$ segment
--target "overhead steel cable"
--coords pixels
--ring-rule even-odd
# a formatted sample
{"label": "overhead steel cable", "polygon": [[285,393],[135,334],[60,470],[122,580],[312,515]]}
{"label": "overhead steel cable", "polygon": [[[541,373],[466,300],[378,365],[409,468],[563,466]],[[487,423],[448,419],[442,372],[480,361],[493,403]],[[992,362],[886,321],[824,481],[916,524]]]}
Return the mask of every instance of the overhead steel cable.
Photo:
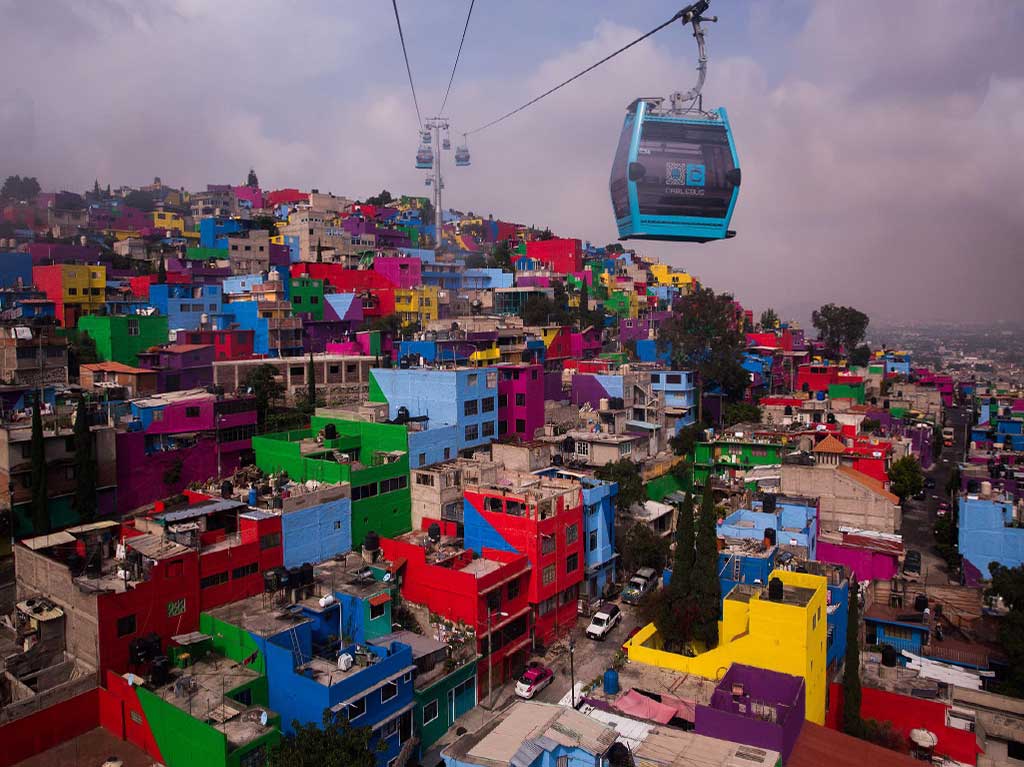
{"label": "overhead steel cable", "polygon": [[671,18],[637,38],[564,81],[518,107],[483,125],[468,131],[466,135],[475,134],[495,125],[520,112],[593,70],[680,19],[692,13],[693,6],[689,6],[678,12]]}
{"label": "overhead steel cable", "polygon": [[450,78],[439,114],[444,114],[444,110],[450,93],[455,73],[458,65],[465,40],[470,20],[475,2],[475,0],[471,0],[455,61],[452,70]]}
{"label": "overhead steel cable", "polygon": [[399,14],[397,6],[397,0],[392,0],[393,7],[399,34],[404,58],[418,122],[420,128],[422,129],[422,120],[419,108],[410,65]]}

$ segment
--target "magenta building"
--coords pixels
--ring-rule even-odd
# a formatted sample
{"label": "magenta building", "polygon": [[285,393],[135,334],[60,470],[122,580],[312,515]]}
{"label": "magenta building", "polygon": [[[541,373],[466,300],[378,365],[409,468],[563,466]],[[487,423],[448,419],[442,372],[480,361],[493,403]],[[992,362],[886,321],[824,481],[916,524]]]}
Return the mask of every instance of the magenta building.
{"label": "magenta building", "polygon": [[413,288],[422,284],[422,261],[417,257],[389,256],[375,256],[373,263],[373,270],[383,276],[397,288],[403,289]]}
{"label": "magenta building", "polygon": [[513,436],[523,441],[531,441],[544,424],[545,379],[543,366],[539,364],[508,364],[498,366],[498,429],[500,438]]}
{"label": "magenta building", "polygon": [[718,683],[709,704],[696,706],[695,731],[701,735],[779,752],[785,764],[799,736],[805,717],[805,683],[803,678],[745,665],[733,663]]}
{"label": "magenta building", "polygon": [[205,387],[213,384],[214,346],[194,344],[171,344],[146,352],[141,352],[137,355],[138,367],[157,371],[158,375],[158,391],[169,392]]}

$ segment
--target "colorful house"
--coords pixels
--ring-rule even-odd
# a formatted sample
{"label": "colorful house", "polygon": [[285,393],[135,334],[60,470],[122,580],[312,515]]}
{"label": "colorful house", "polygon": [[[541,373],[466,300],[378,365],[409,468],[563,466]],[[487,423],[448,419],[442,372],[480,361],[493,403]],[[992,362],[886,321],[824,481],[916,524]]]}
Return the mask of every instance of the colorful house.
{"label": "colorful house", "polygon": [[86,333],[95,341],[99,357],[105,361],[112,361],[134,366],[139,365],[138,354],[152,347],[168,343],[169,334],[168,317],[158,315],[111,316],[90,315],[79,318],[77,328]]}
{"label": "colorful house", "polygon": [[166,316],[169,328],[175,330],[192,330],[200,328],[204,322],[211,327],[222,311],[222,288],[218,285],[154,284],[149,287],[149,303],[158,310],[160,314]]}
{"label": "colorful house", "polygon": [[212,366],[214,359],[214,347],[210,345],[174,343],[154,348],[137,354],[138,363],[141,368],[157,371],[158,387],[161,392],[171,392],[205,387],[213,384]]}
{"label": "colorful house", "polygon": [[537,431],[544,426],[544,368],[539,364],[522,365],[498,365],[498,434],[502,437],[514,437],[523,441],[529,441],[533,439]]}
{"label": "colorful house", "polygon": [[[93,264],[87,265],[65,263],[46,266],[33,266],[32,283],[47,296],[45,297],[54,302],[56,318],[63,327],[76,327],[80,317],[94,313],[104,305],[106,298],[106,266]],[[118,360],[132,365],[134,360]]]}

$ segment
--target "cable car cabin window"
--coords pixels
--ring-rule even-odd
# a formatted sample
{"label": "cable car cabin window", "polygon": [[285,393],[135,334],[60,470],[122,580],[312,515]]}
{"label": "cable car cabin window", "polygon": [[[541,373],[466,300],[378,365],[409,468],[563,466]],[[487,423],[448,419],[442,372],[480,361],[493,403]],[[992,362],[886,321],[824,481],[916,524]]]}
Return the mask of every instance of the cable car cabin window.
{"label": "cable car cabin window", "polygon": [[630,216],[628,193],[628,187],[626,174],[629,158],[629,152],[635,119],[634,114],[627,114],[620,136],[613,163],[610,191],[615,219],[621,219]]}
{"label": "cable car cabin window", "polygon": [[689,216],[708,218],[725,218],[733,192],[733,185],[726,180],[726,175],[734,166],[724,124],[697,125],[675,122],[644,120],[637,152],[637,163],[643,166],[642,178],[635,179],[640,215]]}

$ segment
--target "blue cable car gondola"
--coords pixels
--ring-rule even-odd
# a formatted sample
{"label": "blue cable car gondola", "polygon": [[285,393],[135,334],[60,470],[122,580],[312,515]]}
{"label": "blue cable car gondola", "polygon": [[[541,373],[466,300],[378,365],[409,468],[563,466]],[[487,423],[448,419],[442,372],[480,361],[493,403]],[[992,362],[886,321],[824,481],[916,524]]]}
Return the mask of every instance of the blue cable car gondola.
{"label": "blue cable car gondola", "polygon": [[456,166],[463,167],[470,165],[470,153],[464,136],[464,142],[456,148],[454,157]]}
{"label": "blue cable car gondola", "polygon": [[688,242],[706,242],[734,236],[728,228],[738,196],[741,174],[730,124],[725,109],[705,113],[700,107],[700,94],[706,74],[706,59],[701,21],[716,19],[700,17],[709,4],[705,1],[694,5],[682,23],[692,23],[699,50],[697,85],[686,94],[673,93],[666,108],[664,98],[640,98],[629,105],[614,159],[610,181],[611,199],[620,239],[640,239]]}
{"label": "blue cable car gondola", "polygon": [[416,155],[416,168],[421,169],[431,169],[433,166],[433,152],[430,146],[425,145],[421,145]]}

